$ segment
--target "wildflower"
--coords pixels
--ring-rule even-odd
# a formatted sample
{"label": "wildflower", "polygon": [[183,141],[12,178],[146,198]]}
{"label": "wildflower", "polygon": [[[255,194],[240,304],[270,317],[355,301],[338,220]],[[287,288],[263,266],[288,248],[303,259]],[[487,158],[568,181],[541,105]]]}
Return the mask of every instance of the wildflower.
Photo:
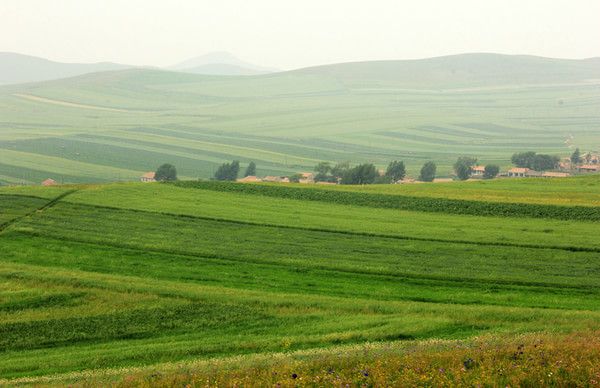
{"label": "wildflower", "polygon": [[299,376],[295,373],[293,373],[291,377],[294,379],[295,379]]}
{"label": "wildflower", "polygon": [[363,376],[368,377],[369,375],[368,371],[367,370],[363,370],[362,372]]}

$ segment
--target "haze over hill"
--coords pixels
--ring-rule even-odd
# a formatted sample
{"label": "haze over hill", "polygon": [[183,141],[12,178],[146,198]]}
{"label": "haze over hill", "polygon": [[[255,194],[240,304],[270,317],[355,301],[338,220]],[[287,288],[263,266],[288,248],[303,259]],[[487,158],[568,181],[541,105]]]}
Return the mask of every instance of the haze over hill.
{"label": "haze over hill", "polygon": [[171,66],[168,69],[200,74],[215,75],[253,75],[270,73],[279,71],[276,69],[259,66],[243,61],[232,54],[224,51],[213,52],[189,59]]}
{"label": "haze over hill", "polygon": [[7,84],[13,84],[42,81],[56,79],[71,77],[83,74],[129,68],[131,66],[106,62],[85,64],[87,63],[66,63],[56,62],[41,58],[21,54],[6,52],[0,52],[0,85]]}
{"label": "haze over hill", "polygon": [[132,179],[164,162],[174,163],[184,178],[210,177],[220,163],[238,158],[243,166],[252,161],[257,162],[259,174],[285,175],[310,170],[320,161],[370,162],[382,167],[392,160],[404,160],[413,176],[427,159],[437,162],[439,176],[449,176],[452,162],[460,155],[472,155],[484,162],[508,165],[512,152],[533,150],[561,155],[570,154],[572,145],[587,149],[600,149],[600,99],[598,59],[566,60],[491,54],[467,54],[414,61],[383,61],[337,64],[269,74],[241,77],[202,75],[154,69],[130,69],[89,74],[72,78],[0,88],[0,103],[3,118],[0,129],[0,181],[35,183],[51,176],[70,183]]}

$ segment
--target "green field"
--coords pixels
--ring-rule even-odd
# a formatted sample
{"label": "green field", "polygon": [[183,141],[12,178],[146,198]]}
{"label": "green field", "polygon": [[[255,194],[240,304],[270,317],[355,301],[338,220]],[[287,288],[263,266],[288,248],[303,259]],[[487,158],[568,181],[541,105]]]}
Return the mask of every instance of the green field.
{"label": "green field", "polygon": [[428,160],[436,160],[440,177],[451,174],[451,164],[458,155],[472,155],[484,162],[508,166],[513,152],[532,150],[566,156],[576,146],[589,151],[600,149],[600,71],[595,60],[576,61],[487,54],[473,54],[418,61],[393,61],[340,64],[258,76],[205,76],[147,69],[136,69],[92,74],[56,81],[0,87],[0,184],[38,183],[47,178],[66,183],[106,182],[136,180],[141,174],[167,162],[174,164],[183,178],[208,178],[223,161],[239,159],[243,167],[251,161],[257,162],[259,175],[288,175],[313,168],[320,161],[371,162],[383,168],[391,160],[405,160],[411,175],[416,176],[421,165]]}
{"label": "green field", "polygon": [[[344,189],[186,182],[179,184],[137,184],[79,185],[45,188],[8,187],[0,189],[0,379],[4,383],[75,382],[105,373],[118,378],[134,368],[171,369],[189,362],[218,362],[246,366],[246,359],[307,351],[346,352],[368,342],[379,346],[426,343],[431,340],[468,341],[475,336],[513,336],[542,331],[552,336],[598,329],[600,322],[600,223],[589,218],[598,211],[597,176],[562,180],[554,189],[571,202],[547,197],[542,204],[530,203],[530,193],[544,188],[547,181],[521,180],[465,184],[465,192],[442,185],[349,187]],[[471,214],[474,205],[483,208],[508,206],[517,213]],[[436,204],[461,199],[446,210],[421,208],[423,204]],[[320,198],[302,197],[310,189],[322,194]],[[370,362],[366,354],[353,362]]]}

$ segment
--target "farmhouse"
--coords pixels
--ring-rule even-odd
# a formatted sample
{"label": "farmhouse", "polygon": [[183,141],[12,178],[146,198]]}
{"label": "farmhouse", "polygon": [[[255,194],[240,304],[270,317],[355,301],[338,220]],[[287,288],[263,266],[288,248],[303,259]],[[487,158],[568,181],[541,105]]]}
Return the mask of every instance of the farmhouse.
{"label": "farmhouse", "polygon": [[143,182],[155,182],[155,172],[147,172],[140,177],[140,181]]}
{"label": "farmhouse", "polygon": [[512,168],[507,172],[507,176],[510,177],[526,177],[531,176],[532,170],[528,168],[521,168],[515,167],[517,168]]}
{"label": "farmhouse", "polygon": [[253,183],[262,182],[263,180],[255,176],[246,176],[246,177],[238,179],[237,180],[238,182],[247,183]]}
{"label": "farmhouse", "polygon": [[288,183],[290,182],[288,177],[282,176],[267,176],[262,179],[263,182],[271,182],[284,183]]}
{"label": "farmhouse", "polygon": [[49,178],[40,183],[43,186],[52,186],[57,184],[58,183],[54,180],[50,178]]}
{"label": "farmhouse", "polygon": [[581,165],[577,167],[578,171],[583,172],[599,172],[600,170],[600,165],[594,164],[587,164],[585,165]]}
{"label": "farmhouse", "polygon": [[301,172],[300,174],[301,178],[299,179],[299,183],[303,183],[308,184],[314,183],[314,174],[310,172]]}
{"label": "farmhouse", "polygon": [[476,177],[480,176],[484,176],[483,175],[485,171],[485,167],[483,166],[475,166],[471,168],[471,175]]}

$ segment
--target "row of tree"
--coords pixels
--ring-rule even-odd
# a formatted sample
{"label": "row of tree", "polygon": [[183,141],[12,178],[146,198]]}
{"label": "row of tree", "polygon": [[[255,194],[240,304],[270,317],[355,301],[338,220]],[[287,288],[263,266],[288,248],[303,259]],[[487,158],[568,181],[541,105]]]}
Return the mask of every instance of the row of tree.
{"label": "row of tree", "polygon": [[560,159],[558,156],[543,154],[538,154],[532,151],[525,152],[517,153],[513,154],[511,161],[515,166],[523,168],[527,168],[538,171],[543,171],[555,169],[559,166]]}
{"label": "row of tree", "polygon": [[[456,175],[459,180],[466,180],[470,178],[473,172],[473,168],[477,163],[477,159],[472,157],[459,157],[453,166]],[[500,166],[493,164],[489,164],[484,167],[483,178],[486,179],[493,179],[498,175],[500,171]]]}
{"label": "row of tree", "polygon": [[[225,163],[220,166],[217,170],[214,175],[214,180],[227,181],[235,181],[238,177],[240,169],[240,165],[239,161],[235,160],[230,163]],[[244,173],[244,177],[256,175],[256,166],[255,162],[251,161],[248,165]]]}

